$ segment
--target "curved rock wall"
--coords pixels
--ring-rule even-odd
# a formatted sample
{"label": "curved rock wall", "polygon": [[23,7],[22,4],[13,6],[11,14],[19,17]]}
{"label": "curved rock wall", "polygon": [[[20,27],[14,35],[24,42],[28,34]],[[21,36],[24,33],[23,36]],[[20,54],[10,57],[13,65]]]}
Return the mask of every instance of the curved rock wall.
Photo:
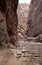
{"label": "curved rock wall", "polygon": [[[27,29],[27,34],[30,38],[31,36],[35,37],[41,34],[42,34],[42,0],[31,0],[31,1],[30,5],[29,10],[28,23],[29,26],[27,26],[28,31]],[[29,27],[29,28],[28,29],[28,27]]]}

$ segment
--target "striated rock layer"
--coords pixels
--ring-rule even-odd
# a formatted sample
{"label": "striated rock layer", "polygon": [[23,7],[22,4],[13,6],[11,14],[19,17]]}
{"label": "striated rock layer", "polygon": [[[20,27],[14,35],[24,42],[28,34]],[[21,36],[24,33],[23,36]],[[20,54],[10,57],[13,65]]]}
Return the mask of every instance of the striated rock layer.
{"label": "striated rock layer", "polygon": [[29,10],[28,23],[29,26],[27,26],[27,35],[30,37],[35,37],[41,34],[42,34],[42,0],[31,0],[31,3],[29,9]]}

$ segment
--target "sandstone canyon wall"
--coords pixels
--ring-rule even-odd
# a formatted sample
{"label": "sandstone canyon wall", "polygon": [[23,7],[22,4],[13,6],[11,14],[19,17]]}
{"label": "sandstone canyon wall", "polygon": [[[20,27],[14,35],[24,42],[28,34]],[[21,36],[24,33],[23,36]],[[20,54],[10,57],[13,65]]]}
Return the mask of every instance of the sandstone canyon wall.
{"label": "sandstone canyon wall", "polygon": [[27,31],[27,35],[30,37],[35,37],[41,34],[42,34],[42,0],[31,0],[31,1],[30,5],[29,10],[28,22]]}
{"label": "sandstone canyon wall", "polygon": [[17,12],[18,0],[6,0],[6,22],[8,34],[10,38],[10,42],[14,45],[16,44],[17,36],[17,31],[18,21]]}
{"label": "sandstone canyon wall", "polygon": [[[8,46],[7,45],[7,44],[12,43],[14,45],[16,42],[17,29],[18,22],[17,13],[18,0],[0,0],[0,45]],[[12,40],[10,43],[11,38]]]}
{"label": "sandstone canyon wall", "polygon": [[30,4],[24,3],[19,3],[18,6],[18,12],[17,10],[18,14],[18,28],[20,28],[22,26],[25,31],[27,27],[28,17],[29,5]]}

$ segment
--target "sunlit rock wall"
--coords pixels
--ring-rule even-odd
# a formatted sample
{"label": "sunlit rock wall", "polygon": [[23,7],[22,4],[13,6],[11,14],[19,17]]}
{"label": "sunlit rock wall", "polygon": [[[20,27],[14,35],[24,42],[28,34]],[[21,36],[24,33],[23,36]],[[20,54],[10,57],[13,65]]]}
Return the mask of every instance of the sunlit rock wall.
{"label": "sunlit rock wall", "polygon": [[28,18],[28,16],[29,4],[27,3],[19,3],[18,8],[18,26],[20,29],[21,25],[25,31],[27,27]]}

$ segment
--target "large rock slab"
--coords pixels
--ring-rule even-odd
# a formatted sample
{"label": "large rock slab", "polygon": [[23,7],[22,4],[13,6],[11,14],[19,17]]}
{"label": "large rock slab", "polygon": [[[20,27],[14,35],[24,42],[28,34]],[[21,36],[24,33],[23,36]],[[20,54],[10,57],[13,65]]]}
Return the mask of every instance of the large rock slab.
{"label": "large rock slab", "polygon": [[30,5],[29,10],[28,23],[29,27],[27,31],[27,34],[30,38],[31,36],[35,37],[41,34],[42,34],[42,0],[31,0],[31,1]]}

